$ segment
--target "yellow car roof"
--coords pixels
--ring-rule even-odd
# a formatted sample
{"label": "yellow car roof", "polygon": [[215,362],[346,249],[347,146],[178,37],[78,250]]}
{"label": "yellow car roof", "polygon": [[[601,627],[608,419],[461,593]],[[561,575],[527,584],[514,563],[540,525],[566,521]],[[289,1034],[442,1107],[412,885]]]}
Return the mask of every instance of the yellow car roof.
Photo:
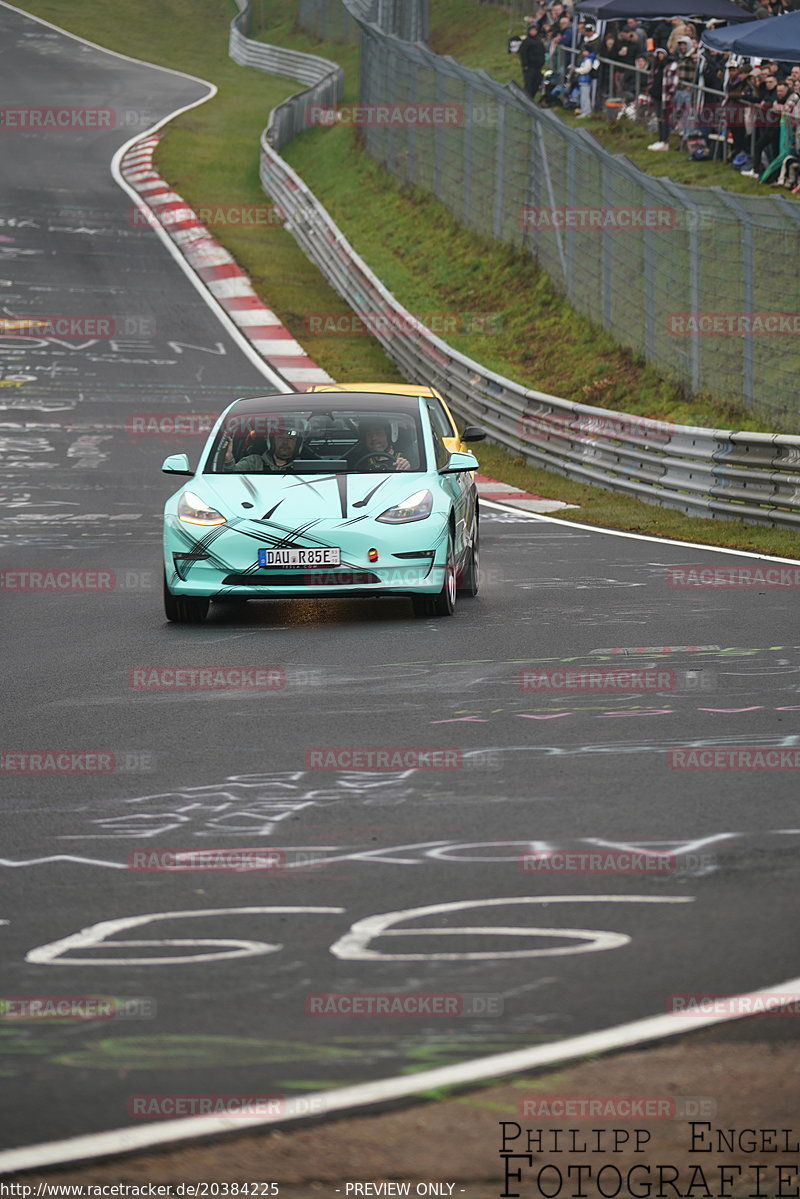
{"label": "yellow car roof", "polygon": [[436,390],[430,387],[404,383],[334,383],[330,384],[315,384],[306,391],[317,392],[344,391],[385,393],[412,396],[434,396],[441,398]]}

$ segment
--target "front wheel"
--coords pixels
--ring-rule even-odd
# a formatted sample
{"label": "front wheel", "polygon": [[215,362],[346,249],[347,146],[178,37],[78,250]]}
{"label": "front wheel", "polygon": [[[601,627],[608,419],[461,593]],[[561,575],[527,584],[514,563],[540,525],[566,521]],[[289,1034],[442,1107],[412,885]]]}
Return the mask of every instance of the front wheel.
{"label": "front wheel", "polygon": [[454,547],[452,533],[448,537],[448,543],[445,567],[445,575],[442,590],[436,595],[431,596],[425,595],[413,597],[414,614],[418,617],[432,617],[449,616],[453,614],[456,601],[456,568]]}
{"label": "front wheel", "polygon": [[165,615],[168,621],[176,623],[200,623],[204,621],[207,615],[210,601],[209,597],[176,596],[170,591],[167,583],[166,574],[164,574],[163,583],[163,594]]}
{"label": "front wheel", "polygon": [[460,594],[466,597],[473,598],[478,594],[479,588],[479,526],[476,519],[476,524],[468,561],[461,576],[458,589]]}

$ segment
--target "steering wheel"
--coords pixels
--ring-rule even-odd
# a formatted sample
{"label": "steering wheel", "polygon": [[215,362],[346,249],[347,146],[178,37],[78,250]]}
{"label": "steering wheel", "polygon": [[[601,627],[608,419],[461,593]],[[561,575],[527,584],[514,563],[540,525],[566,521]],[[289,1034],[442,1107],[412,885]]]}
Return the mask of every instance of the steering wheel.
{"label": "steering wheel", "polygon": [[386,452],[377,452],[364,453],[351,468],[351,472],[356,472],[361,464],[368,459],[384,459],[393,463],[395,459],[393,454]]}

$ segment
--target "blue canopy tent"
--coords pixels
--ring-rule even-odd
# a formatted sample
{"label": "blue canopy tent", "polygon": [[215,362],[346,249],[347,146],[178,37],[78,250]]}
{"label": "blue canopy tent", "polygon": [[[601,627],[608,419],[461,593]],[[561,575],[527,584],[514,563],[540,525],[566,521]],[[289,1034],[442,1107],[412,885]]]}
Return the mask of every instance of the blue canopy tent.
{"label": "blue canopy tent", "polygon": [[581,0],[575,6],[575,11],[582,15],[604,20],[633,17],[645,20],[678,16],[694,16],[704,20],[715,19],[752,24],[751,14],[743,10],[729,0]]}
{"label": "blue canopy tent", "polygon": [[800,62],[800,10],[761,20],[751,20],[735,29],[728,28],[709,30],[703,33],[701,41],[712,50],[731,51],[747,58],[763,58],[792,63]]}

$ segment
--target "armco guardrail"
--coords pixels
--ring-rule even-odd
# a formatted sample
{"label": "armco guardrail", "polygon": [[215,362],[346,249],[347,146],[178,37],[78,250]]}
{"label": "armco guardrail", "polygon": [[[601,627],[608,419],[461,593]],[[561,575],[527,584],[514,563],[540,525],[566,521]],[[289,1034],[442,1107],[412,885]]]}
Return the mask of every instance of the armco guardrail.
{"label": "armco guardrail", "polygon": [[[308,256],[376,336],[403,374],[414,382],[437,387],[462,417],[485,426],[493,440],[533,463],[565,475],[692,514],[778,526],[800,526],[800,437],[782,434],[761,434],[680,426],[577,403],[529,389],[499,375],[451,347],[427,329],[397,301],[355,251],[308,187],[277,152],[291,135],[311,124],[308,107],[320,103],[314,87],[290,98],[273,111],[261,139],[260,179],[266,192],[286,215],[286,225]],[[309,64],[294,61],[310,57],[282,51],[285,72],[296,78]]]}
{"label": "armco guardrail", "polygon": [[[249,23],[250,13],[249,0],[236,0],[239,12],[231,23],[229,41],[229,55],[238,65],[253,67],[270,73],[295,79],[308,86],[303,96],[322,106],[331,107],[340,101],[343,92],[344,72],[339,65],[321,57],[296,52],[252,40],[245,35],[244,26]],[[301,130],[297,128],[290,136]]]}

